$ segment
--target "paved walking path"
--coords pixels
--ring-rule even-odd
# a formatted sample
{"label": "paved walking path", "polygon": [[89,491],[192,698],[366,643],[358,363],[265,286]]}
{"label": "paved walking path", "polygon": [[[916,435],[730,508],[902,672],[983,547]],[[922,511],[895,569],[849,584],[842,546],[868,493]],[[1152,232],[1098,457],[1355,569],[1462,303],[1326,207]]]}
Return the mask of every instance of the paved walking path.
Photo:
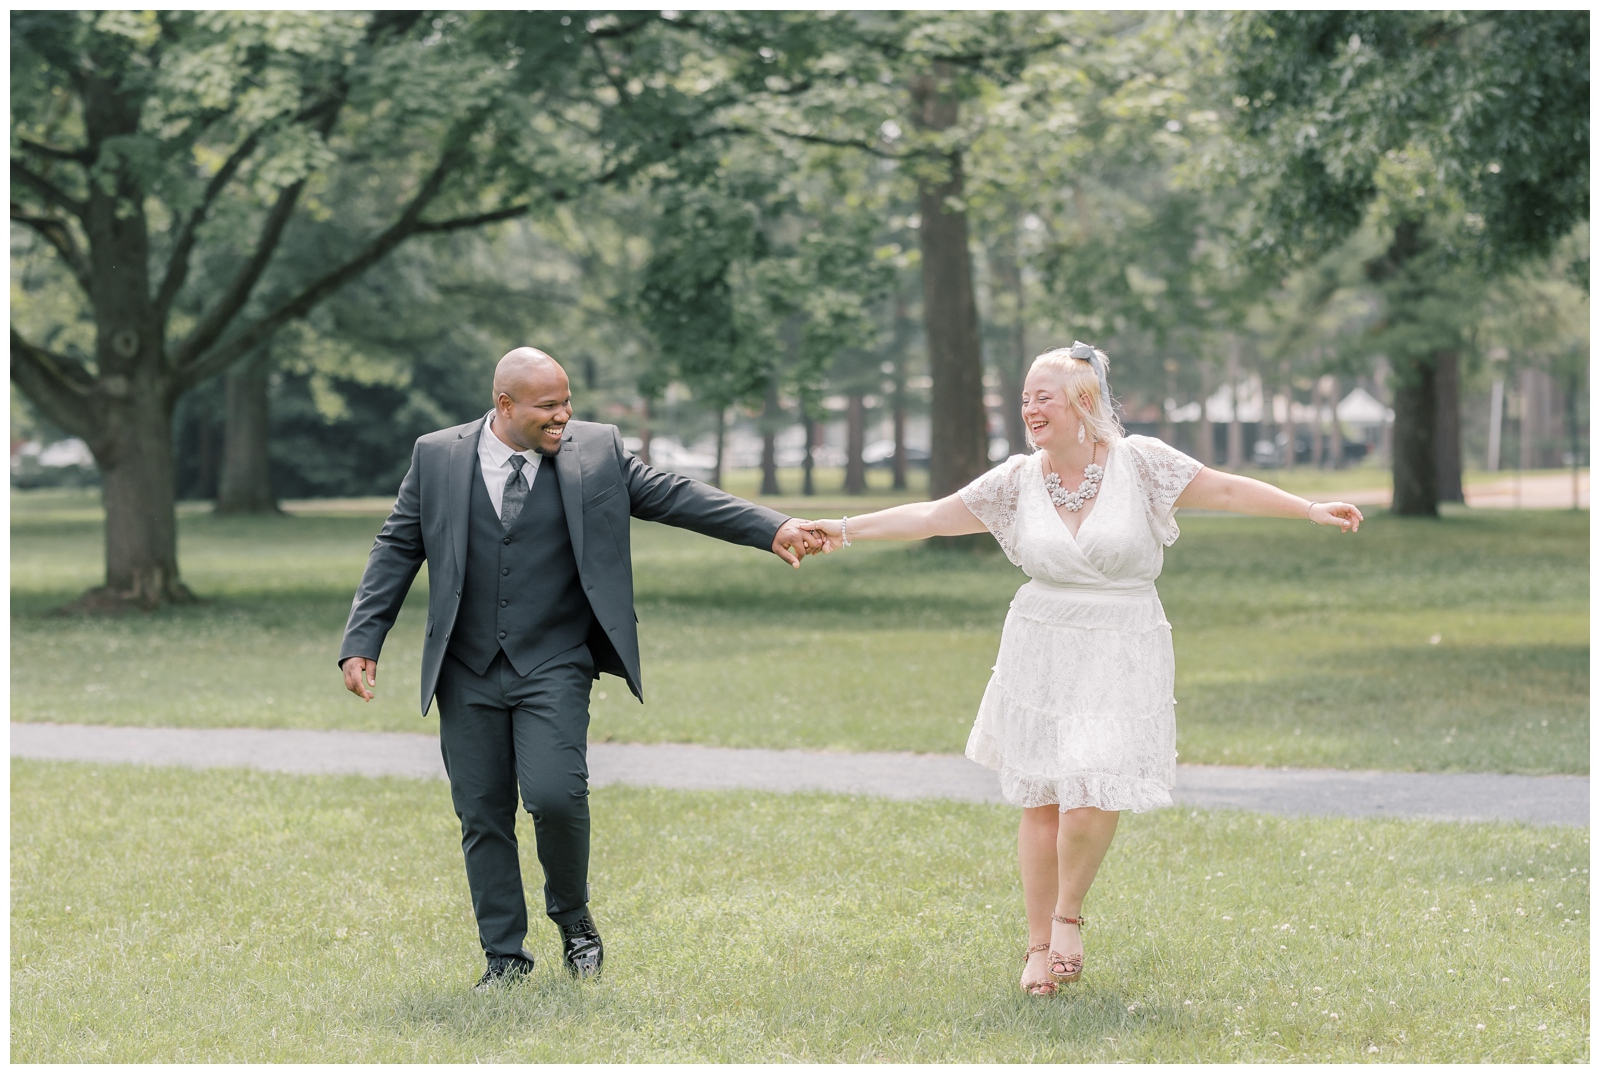
{"label": "paved walking path", "polygon": [[[1590,822],[1588,777],[1443,774],[1180,765],[1175,800],[1192,807],[1242,809],[1284,815],[1423,818],[1468,821],[1502,820],[1585,826]],[[936,798],[999,803],[996,775],[960,756],[899,753],[829,753],[795,750],[734,749],[675,744],[590,743],[589,760],[593,786],[616,784],[702,790],[751,789],[780,792],[821,791],[908,800]],[[150,728],[11,723],[11,756],[20,758],[195,767],[240,767],[292,773],[444,778],[437,737],[417,734],[295,730]]]}

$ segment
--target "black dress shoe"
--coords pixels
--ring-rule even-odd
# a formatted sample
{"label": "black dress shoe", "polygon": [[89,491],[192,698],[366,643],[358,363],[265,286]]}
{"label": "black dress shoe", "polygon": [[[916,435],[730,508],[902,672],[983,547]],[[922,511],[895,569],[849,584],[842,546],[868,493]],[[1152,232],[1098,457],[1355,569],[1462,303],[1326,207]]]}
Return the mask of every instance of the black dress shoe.
{"label": "black dress shoe", "polygon": [[528,974],[534,967],[534,957],[526,949],[522,949],[517,956],[488,956],[486,971],[474,987],[474,991],[483,991],[499,983],[510,983]]}
{"label": "black dress shoe", "polygon": [[603,945],[592,916],[586,911],[583,917],[572,923],[560,926],[563,943],[563,958],[568,972],[576,977],[585,978],[599,976],[603,963]]}

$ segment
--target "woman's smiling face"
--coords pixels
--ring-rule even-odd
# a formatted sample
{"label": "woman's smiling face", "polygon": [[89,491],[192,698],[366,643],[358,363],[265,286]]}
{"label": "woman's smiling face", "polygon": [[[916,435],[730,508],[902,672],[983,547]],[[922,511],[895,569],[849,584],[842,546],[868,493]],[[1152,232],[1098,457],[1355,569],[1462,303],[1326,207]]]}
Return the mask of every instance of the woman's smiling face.
{"label": "woman's smiling face", "polygon": [[1080,424],[1078,416],[1069,405],[1061,374],[1052,368],[1030,371],[1025,382],[1022,397],[1022,416],[1030,437],[1037,448],[1046,449],[1053,443],[1064,444],[1075,440]]}

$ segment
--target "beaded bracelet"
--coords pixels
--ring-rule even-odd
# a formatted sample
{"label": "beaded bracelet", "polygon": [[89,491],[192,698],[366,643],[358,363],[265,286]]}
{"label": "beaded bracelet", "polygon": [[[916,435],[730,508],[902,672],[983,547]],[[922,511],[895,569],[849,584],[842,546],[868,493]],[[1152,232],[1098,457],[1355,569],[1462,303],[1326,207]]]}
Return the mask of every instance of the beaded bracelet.
{"label": "beaded bracelet", "polygon": [[848,537],[847,522],[848,524],[848,516],[846,515],[841,517],[841,542],[843,547],[848,547],[852,544]]}

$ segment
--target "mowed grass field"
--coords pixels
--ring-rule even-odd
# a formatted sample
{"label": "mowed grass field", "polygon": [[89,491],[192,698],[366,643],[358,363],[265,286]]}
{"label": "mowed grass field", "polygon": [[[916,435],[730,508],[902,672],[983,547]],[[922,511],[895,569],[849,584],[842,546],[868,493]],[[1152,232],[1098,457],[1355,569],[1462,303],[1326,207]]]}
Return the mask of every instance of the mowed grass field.
{"label": "mowed grass field", "polygon": [[[1015,812],[1002,807],[828,797],[606,789],[594,793],[593,903],[609,952],[603,978],[579,985],[558,972],[555,929],[539,917],[528,940],[539,961],[531,980],[486,996],[468,991],[481,963],[444,783],[15,761],[11,769],[11,1059],[15,1062],[757,1061],[1582,1062],[1588,1060],[1588,835],[1583,830],[1379,821],[1294,820],[1176,810],[1127,817],[1088,904],[1086,974],[1062,996],[1042,1001],[1016,991],[1024,934],[1013,852]],[[524,875],[535,890],[540,874],[524,838]]]}
{"label": "mowed grass field", "polygon": [[[1587,513],[1454,511],[1437,521],[1398,520],[1376,511],[1354,538],[1296,523],[1217,516],[1185,517],[1158,587],[1175,632],[1180,760],[1184,762],[1535,773],[1588,772],[1588,522]],[[592,738],[848,750],[961,751],[994,657],[1008,601],[1025,578],[1002,557],[863,542],[792,571],[771,555],[653,524],[635,523],[634,558],[647,703],[641,707],[617,678],[596,683]],[[12,495],[12,719],[111,724],[338,728],[432,732],[418,713],[417,685],[427,573],[422,574],[382,657],[378,700],[365,706],[342,691],[335,663],[343,621],[384,506],[374,502],[325,505],[293,517],[241,521],[186,508],[180,521],[182,570],[202,604],[106,621],[52,614],[102,577],[102,517],[92,492]],[[866,500],[782,498],[785,510],[806,514],[856,513],[892,499],[882,490]]]}

